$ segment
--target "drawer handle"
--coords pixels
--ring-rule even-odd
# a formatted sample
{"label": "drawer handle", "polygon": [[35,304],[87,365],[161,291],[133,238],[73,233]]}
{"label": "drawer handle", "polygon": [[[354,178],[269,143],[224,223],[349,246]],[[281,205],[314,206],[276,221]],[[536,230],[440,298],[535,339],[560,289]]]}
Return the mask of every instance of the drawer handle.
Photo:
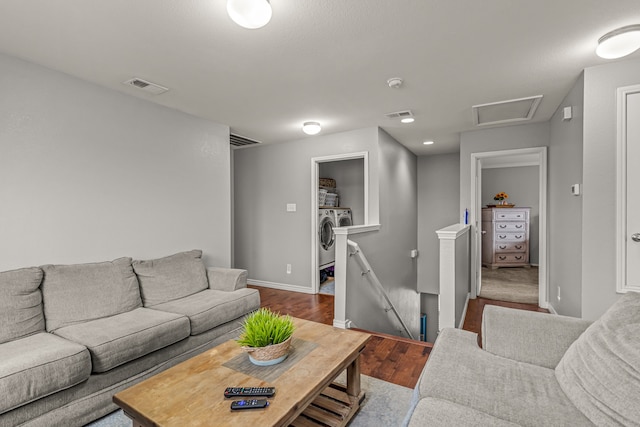
{"label": "drawer handle", "polygon": [[519,228],[523,228],[523,225],[519,224],[521,225],[516,225],[516,228],[521,229]]}
{"label": "drawer handle", "polygon": [[500,261],[501,260],[505,260],[506,258],[506,256],[499,256]]}
{"label": "drawer handle", "polygon": [[500,226],[498,227],[503,229],[507,227],[506,225],[501,225],[503,224],[499,225]]}
{"label": "drawer handle", "polygon": [[505,239],[508,237],[505,235],[499,235],[497,236],[501,239]]}
{"label": "drawer handle", "polygon": [[518,239],[522,238],[524,236],[520,235],[515,235],[515,238]]}
{"label": "drawer handle", "polygon": [[515,257],[517,260],[521,260],[522,258],[522,256],[517,256]]}
{"label": "drawer handle", "polygon": [[507,246],[505,245],[499,245],[499,248],[502,249],[506,249]]}
{"label": "drawer handle", "polygon": [[521,249],[524,247],[521,245],[516,245],[515,248],[517,249]]}

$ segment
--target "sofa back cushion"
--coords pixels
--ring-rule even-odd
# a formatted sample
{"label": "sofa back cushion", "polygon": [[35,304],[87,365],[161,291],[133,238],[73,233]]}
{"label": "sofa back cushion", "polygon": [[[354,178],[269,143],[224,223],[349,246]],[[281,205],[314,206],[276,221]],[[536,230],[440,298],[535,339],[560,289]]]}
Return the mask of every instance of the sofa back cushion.
{"label": "sofa back cushion", "polygon": [[10,271],[0,272],[0,344],[40,332],[44,331],[45,326],[42,303],[42,296],[39,288],[43,275],[41,268],[33,267]]}
{"label": "sofa back cushion", "polygon": [[640,394],[640,293],[629,292],[621,297],[602,317],[591,325],[569,348],[556,368],[556,377],[564,392],[576,407],[596,425],[636,425],[640,419],[640,406],[637,401]]}
{"label": "sofa back cushion", "polygon": [[141,299],[138,283],[131,264],[132,258],[120,258],[110,262],[69,265],[46,265],[41,267],[44,272],[44,279],[42,285],[42,290],[47,331],[51,332],[63,327],[87,321],[106,317],[130,311],[141,306]]}
{"label": "sofa back cushion", "polygon": [[202,250],[192,250],[153,260],[137,261],[132,262],[140,284],[143,306],[148,307],[185,297],[208,288],[206,269],[202,260]]}

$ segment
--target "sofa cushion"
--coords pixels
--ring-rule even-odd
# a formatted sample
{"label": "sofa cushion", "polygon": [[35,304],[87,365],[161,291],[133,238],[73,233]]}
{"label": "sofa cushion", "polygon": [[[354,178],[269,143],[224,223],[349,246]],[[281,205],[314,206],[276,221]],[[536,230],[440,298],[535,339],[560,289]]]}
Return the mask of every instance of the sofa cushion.
{"label": "sofa cushion", "polygon": [[477,410],[448,401],[440,399],[427,397],[420,400],[416,406],[408,426],[410,427],[435,426],[457,426],[461,427],[468,426],[516,427],[519,425],[495,417]]}
{"label": "sofa cushion", "polygon": [[592,424],[568,399],[555,379],[554,370],[509,359],[494,355],[478,347],[476,334],[456,329],[444,329],[437,339],[425,367],[419,383],[420,397],[433,397],[446,400],[522,426],[561,425],[579,426]]}
{"label": "sofa cushion", "polygon": [[640,404],[638,399],[640,395],[640,293],[629,292],[621,297],[602,317],[591,325],[570,347],[562,358],[555,371],[558,382],[571,401],[593,422],[598,425],[640,425]]}
{"label": "sofa cushion", "polygon": [[137,280],[131,265],[131,258],[120,258],[110,262],[69,265],[43,265],[44,279],[42,285],[42,290],[47,331],[53,331],[66,326],[110,316],[129,311],[141,306],[140,293]]}
{"label": "sofa cushion", "polygon": [[94,373],[104,372],[181,340],[189,336],[189,321],[185,316],[143,308],[139,308],[134,310],[109,317],[56,329],[55,334],[86,346],[90,353]]}
{"label": "sofa cushion", "polygon": [[48,333],[43,332],[0,344],[0,394],[0,414],[43,397],[73,386],[87,379],[91,371],[91,365],[89,353],[85,347]]}
{"label": "sofa cushion", "polygon": [[140,284],[143,306],[148,307],[185,297],[208,288],[208,284],[206,270],[201,258],[202,250],[191,250],[193,251],[178,253],[164,258],[143,261],[137,260],[132,263]]}
{"label": "sofa cushion", "polygon": [[191,326],[191,335],[197,335],[229,321],[239,318],[260,307],[259,292],[255,289],[244,288],[231,292],[227,292],[208,289],[186,297],[153,306],[153,309],[182,314],[189,318]]}
{"label": "sofa cushion", "polygon": [[42,303],[42,297],[39,287],[42,281],[43,273],[41,269],[34,267],[8,271],[0,273],[0,343],[2,343],[43,331],[45,326]]}

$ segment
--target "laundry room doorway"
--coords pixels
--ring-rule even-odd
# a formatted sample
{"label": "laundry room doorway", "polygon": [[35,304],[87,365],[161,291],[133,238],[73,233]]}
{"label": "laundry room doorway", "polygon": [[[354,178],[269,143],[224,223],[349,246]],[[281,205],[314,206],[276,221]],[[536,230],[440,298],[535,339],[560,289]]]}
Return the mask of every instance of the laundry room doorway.
{"label": "laundry room doorway", "polygon": [[312,158],[312,242],[312,286],[315,293],[321,293],[334,294],[333,282],[335,261],[335,239],[334,228],[356,225],[368,224],[368,205],[367,201],[368,187],[368,152],[360,152],[340,155]]}

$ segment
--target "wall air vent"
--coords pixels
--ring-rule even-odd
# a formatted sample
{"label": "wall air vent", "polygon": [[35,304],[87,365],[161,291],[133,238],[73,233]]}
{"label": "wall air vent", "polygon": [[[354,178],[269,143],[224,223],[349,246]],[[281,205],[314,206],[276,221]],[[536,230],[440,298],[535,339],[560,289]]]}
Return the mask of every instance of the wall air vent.
{"label": "wall air vent", "polygon": [[490,103],[472,106],[474,125],[479,126],[501,124],[523,121],[527,121],[532,119],[543,96],[544,95],[538,95],[530,97]]}
{"label": "wall air vent", "polygon": [[128,85],[129,85],[146,92],[154,95],[158,95],[163,93],[169,90],[169,89],[160,85],[138,78],[133,78],[122,83]]}
{"label": "wall air vent", "polygon": [[403,118],[413,117],[413,113],[409,110],[404,110],[406,111],[402,111],[390,113],[386,113],[385,116],[390,119],[394,119],[398,118],[402,119]]}
{"label": "wall air vent", "polygon": [[253,145],[262,143],[259,141],[254,140],[235,134],[230,134],[230,144],[235,147],[241,147]]}

